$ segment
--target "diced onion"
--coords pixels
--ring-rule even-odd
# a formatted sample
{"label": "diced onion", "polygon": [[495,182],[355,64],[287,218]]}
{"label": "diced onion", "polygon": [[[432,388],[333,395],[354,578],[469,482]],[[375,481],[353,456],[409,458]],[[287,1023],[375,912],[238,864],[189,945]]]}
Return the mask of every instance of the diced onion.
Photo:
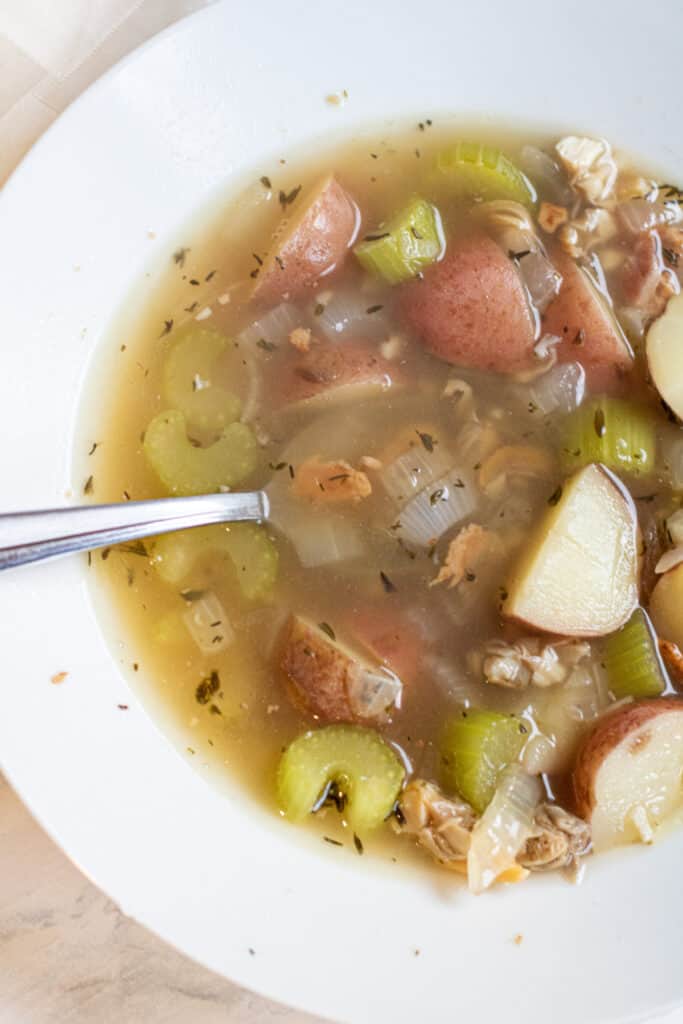
{"label": "diced onion", "polygon": [[679,509],[667,519],[667,528],[668,534],[675,545],[683,545],[683,509]]}
{"label": "diced onion", "polygon": [[517,264],[523,281],[534,307],[540,314],[544,313],[550,303],[559,292],[562,282],[562,276],[555,268],[536,239],[532,236],[528,253],[517,260]]}
{"label": "diced onion", "polygon": [[181,616],[192,638],[201,652],[205,654],[215,654],[226,648],[234,638],[234,633],[226,613],[218,597],[211,591],[207,591],[200,597],[190,603]]}
{"label": "diced onion", "polygon": [[504,769],[500,776],[493,798],[472,831],[471,841],[467,862],[469,889],[475,893],[480,893],[491,885],[499,875],[514,865],[533,829],[534,814],[542,794],[541,782],[518,765],[511,765]]}
{"label": "diced onion", "polygon": [[683,546],[680,545],[662,554],[655,567],[656,574],[663,574],[674,568],[683,562]]}
{"label": "diced onion", "polygon": [[343,518],[324,515],[320,512],[308,516],[299,506],[291,516],[280,518],[277,523],[294,546],[301,565],[306,568],[310,568],[355,560],[367,552],[359,530],[355,524]]}
{"label": "diced onion", "polygon": [[375,307],[368,296],[354,291],[334,291],[328,301],[323,303],[318,298],[311,308],[311,323],[315,334],[321,334],[329,341],[336,341],[343,335],[348,336],[352,334],[357,339],[382,337],[389,334],[389,325],[386,317],[382,311],[378,309],[374,312],[367,312]]}
{"label": "diced onion", "polygon": [[396,501],[403,501],[433,483],[439,477],[446,473],[454,461],[454,456],[439,443],[431,452],[416,445],[399,456],[383,469],[379,477],[389,497]]}
{"label": "diced onion", "polygon": [[550,261],[540,240],[536,234],[528,213],[520,204],[502,201],[495,201],[481,205],[480,213],[485,219],[502,248],[516,259],[517,266],[533,307],[541,315],[559,291],[562,283],[562,276]]}
{"label": "diced onion", "polygon": [[528,773],[535,775],[546,773],[551,773],[555,770],[557,762],[556,745],[552,739],[539,732],[529,740],[524,749],[522,757],[522,762]]}
{"label": "diced onion", "polygon": [[355,679],[349,691],[349,699],[352,712],[360,718],[380,718],[393,707],[400,708],[402,689],[402,682],[394,673],[387,669],[380,667],[377,671],[365,670],[361,671]]}
{"label": "diced onion", "polygon": [[529,711],[538,728],[553,746],[547,746],[548,763],[544,764],[543,770],[558,773],[569,771],[575,757],[577,741],[586,723],[593,722],[610,703],[606,672],[597,665],[588,666],[581,664],[574,668],[566,683],[560,686],[541,691],[534,695]]}
{"label": "diced onion", "polygon": [[303,317],[299,310],[290,303],[282,303],[269,311],[265,315],[243,329],[238,335],[236,340],[240,346],[255,346],[262,340],[275,345],[284,344],[293,330],[302,326]]}
{"label": "diced onion", "polygon": [[647,231],[661,224],[670,223],[680,220],[681,212],[677,204],[658,201],[651,201],[645,198],[632,198],[619,203],[616,208],[616,214],[623,227],[632,234],[637,235]]}
{"label": "diced onion", "polygon": [[263,354],[257,346],[261,340],[273,345],[281,345],[286,343],[291,332],[302,325],[303,317],[296,307],[287,303],[282,303],[245,328],[237,335],[236,342],[241,348],[248,375],[248,389],[243,403],[241,421],[252,425],[260,445],[268,444],[269,438],[258,419],[262,411],[263,397],[262,362],[259,356]]}
{"label": "diced onion", "polygon": [[401,509],[397,520],[392,528],[394,533],[408,543],[423,547],[428,547],[437,542],[447,531],[473,513],[477,505],[475,484],[468,474],[454,467],[445,475],[437,479],[414,497]]}
{"label": "diced onion", "polygon": [[585,392],[585,371],[579,363],[566,363],[555,365],[543,375],[536,378],[531,385],[523,389],[523,401],[534,404],[544,416],[554,412],[569,413],[575,410],[583,400]]}
{"label": "diced onion", "polygon": [[563,206],[570,206],[574,201],[574,194],[563,171],[557,162],[549,155],[535,146],[526,145],[521,149],[519,162],[521,167],[531,180],[544,198]]}

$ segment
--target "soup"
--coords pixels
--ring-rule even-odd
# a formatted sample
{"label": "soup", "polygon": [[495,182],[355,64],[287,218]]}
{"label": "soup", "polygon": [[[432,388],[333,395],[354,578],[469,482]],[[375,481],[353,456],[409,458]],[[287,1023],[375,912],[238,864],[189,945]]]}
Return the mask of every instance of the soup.
{"label": "soup", "polygon": [[398,860],[412,854],[464,875],[473,891],[554,868],[574,875],[591,849],[650,839],[681,802],[683,707],[675,692],[683,672],[683,430],[683,304],[679,281],[683,234],[682,194],[617,156],[603,139],[457,138],[428,121],[393,137],[359,140],[308,161],[277,159],[182,240],[118,323],[109,354],[108,403],[89,442],[83,491],[96,502],[265,488],[272,509],[269,523],[208,526],[92,554],[91,567],[116,604],[127,659],[191,758],[239,780],[273,813],[312,826],[322,840],[359,851],[382,847]]}

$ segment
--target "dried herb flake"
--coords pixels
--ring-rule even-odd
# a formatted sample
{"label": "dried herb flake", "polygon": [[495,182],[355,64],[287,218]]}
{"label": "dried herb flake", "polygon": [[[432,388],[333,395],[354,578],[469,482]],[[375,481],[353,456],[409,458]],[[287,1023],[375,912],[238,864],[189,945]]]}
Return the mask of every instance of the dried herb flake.
{"label": "dried herb flake", "polygon": [[281,189],[279,193],[279,202],[284,208],[294,202],[301,190],[302,186],[298,185],[288,193],[286,193]]}
{"label": "dried herb flake", "polygon": [[202,705],[207,705],[220,688],[220,681],[218,672],[214,669],[210,674],[201,681],[196,688],[195,693],[195,697],[197,702]]}
{"label": "dried herb flake", "polygon": [[429,452],[433,452],[436,441],[429,433],[423,432],[416,430],[416,432],[424,448]]}
{"label": "dried herb flake", "polygon": [[394,593],[397,591],[397,587],[383,571],[380,571],[379,575],[384,589],[386,593]]}

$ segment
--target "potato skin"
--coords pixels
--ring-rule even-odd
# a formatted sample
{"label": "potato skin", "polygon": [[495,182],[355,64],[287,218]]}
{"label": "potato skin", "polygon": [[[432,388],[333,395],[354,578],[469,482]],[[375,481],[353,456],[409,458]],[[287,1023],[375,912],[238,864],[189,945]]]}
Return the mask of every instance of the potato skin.
{"label": "potato skin", "polygon": [[564,340],[557,348],[560,362],[579,362],[584,368],[590,390],[616,390],[624,375],[633,368],[633,355],[627,342],[619,334],[608,311],[593,293],[584,275],[573,260],[556,247],[551,254],[553,263],[564,279],[559,293],[548,307],[542,319],[543,332],[558,336]]}
{"label": "potato skin", "polygon": [[320,631],[297,616],[292,616],[286,631],[280,664],[287,677],[294,704],[304,710],[320,716],[327,721],[351,722],[354,718],[349,698],[349,690],[358,671],[358,664],[339,651],[335,644],[322,635]]}
{"label": "potato skin", "polygon": [[290,360],[281,380],[281,393],[286,404],[318,398],[322,399],[327,394],[331,395],[339,388],[351,385],[367,385],[370,389],[383,390],[391,386],[396,375],[395,366],[380,356],[377,351],[365,343],[345,341],[336,344],[322,343],[315,345],[308,351]]}
{"label": "potato skin", "polygon": [[356,203],[331,174],[319,182],[311,191],[307,204],[305,195],[294,202],[291,216],[284,217],[277,230],[268,256],[260,270],[252,295],[259,303],[274,304],[286,297],[291,300],[299,298],[315,285],[319,278],[341,265],[358,232],[360,217]]}
{"label": "potato skin", "polygon": [[401,287],[400,309],[405,322],[418,335],[426,349],[439,358],[449,363],[486,370],[514,372],[533,365],[534,325],[525,291],[515,265],[498,244],[481,232],[450,243],[444,259],[426,270],[422,279],[409,282]]}
{"label": "potato skin", "polygon": [[375,606],[367,608],[355,614],[351,619],[349,625],[350,631],[361,644],[376,658],[399,676],[403,683],[416,681],[424,646],[423,639],[415,625],[402,616]]}
{"label": "potato skin", "polygon": [[607,713],[600,719],[579,748],[573,774],[573,785],[577,814],[589,821],[595,806],[594,781],[605,759],[627,736],[663,713],[683,713],[683,699],[672,696],[634,701]]}

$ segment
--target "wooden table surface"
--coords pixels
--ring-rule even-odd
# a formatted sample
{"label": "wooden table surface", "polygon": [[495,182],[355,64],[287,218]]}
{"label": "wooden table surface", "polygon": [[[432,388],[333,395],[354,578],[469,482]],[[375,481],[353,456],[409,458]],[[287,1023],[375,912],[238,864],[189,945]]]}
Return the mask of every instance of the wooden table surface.
{"label": "wooden table surface", "polygon": [[[0,775],[0,1024],[234,1024],[266,1024],[270,1020],[286,1024],[314,1024],[314,1018],[257,997],[191,962],[124,915],[72,865],[35,822]],[[0,186],[33,142],[77,95],[124,54],[180,17],[208,4],[203,0],[0,0]],[[683,1011],[668,1017],[662,1024],[683,1024]]]}

